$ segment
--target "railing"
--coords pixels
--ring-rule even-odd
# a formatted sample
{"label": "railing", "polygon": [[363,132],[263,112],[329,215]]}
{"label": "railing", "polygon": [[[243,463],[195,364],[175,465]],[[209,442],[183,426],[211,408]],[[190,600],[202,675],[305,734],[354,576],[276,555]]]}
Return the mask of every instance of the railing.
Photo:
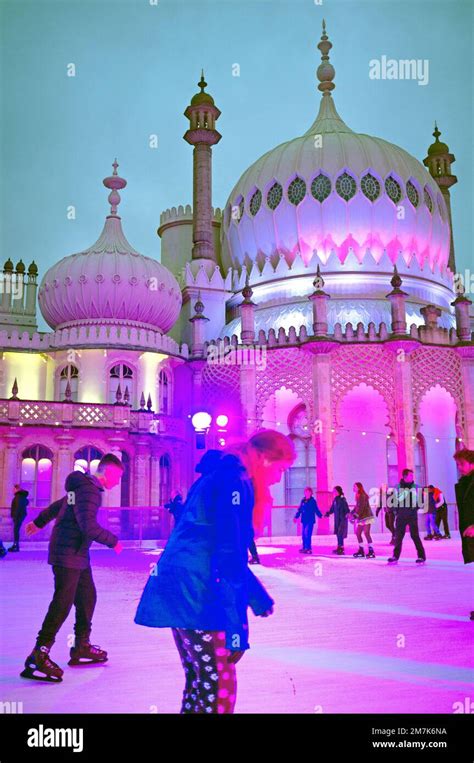
{"label": "railing", "polygon": [[[98,521],[101,526],[111,531],[122,540],[136,541],[141,548],[144,541],[167,540],[174,525],[174,519],[166,508],[159,506],[157,507],[102,507],[98,513]],[[295,537],[301,535],[301,522],[294,523],[293,519],[298,507],[297,505],[277,505],[272,507],[271,520],[268,534],[274,537]],[[25,524],[35,519],[42,509],[30,508],[20,533],[21,543],[48,541],[55,521],[53,521],[28,539],[25,534]],[[13,541],[13,525],[10,515],[10,508],[4,506],[0,511],[0,539],[4,542]],[[317,520],[316,534],[321,535],[333,534],[333,517]],[[454,503],[448,503],[448,520],[451,531],[457,532],[459,528],[458,512]],[[382,509],[372,527],[372,532],[385,534],[389,532],[385,525],[385,513]],[[424,533],[424,515],[419,513],[419,532]],[[318,505],[323,514],[328,510],[318,495]],[[349,535],[351,530],[349,525]]]}
{"label": "railing", "polygon": [[68,402],[0,399],[0,425],[38,426],[42,425],[51,426],[108,428],[117,428],[163,435],[170,435],[184,440],[186,422],[182,419],[165,414],[161,414],[146,410],[131,410],[129,406],[97,403],[80,403]]}

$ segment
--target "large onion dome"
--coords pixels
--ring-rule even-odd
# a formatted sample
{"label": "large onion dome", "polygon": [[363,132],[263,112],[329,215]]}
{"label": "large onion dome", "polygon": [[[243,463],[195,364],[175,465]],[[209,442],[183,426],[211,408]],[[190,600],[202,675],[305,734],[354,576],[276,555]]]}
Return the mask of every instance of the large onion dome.
{"label": "large onion dome", "polygon": [[350,252],[370,269],[386,252],[392,264],[410,264],[415,257],[421,268],[443,271],[448,263],[450,238],[448,214],[444,199],[435,181],[419,161],[402,148],[381,138],[355,132],[346,125],[337,111],[331,94],[335,73],[327,55],[332,46],[323,28],[323,34],[318,46],[322,54],[322,62],[317,71],[322,97],[318,116],[306,133],[267,152],[244,172],[231,192],[225,208],[222,247],[222,263],[225,268],[249,266],[254,262],[262,263],[267,255],[276,263],[282,253],[290,264],[299,251],[307,263],[315,252],[323,265],[334,252],[343,264]]}
{"label": "large onion dome", "polygon": [[182,302],[180,287],[171,272],[157,261],[136,251],[127,240],[122,230],[121,219],[117,214],[117,207],[121,200],[118,190],[126,186],[126,181],[117,175],[118,164],[115,160],[113,175],[104,179],[103,184],[112,191],[108,196],[112,211],[106,218],[103,230],[97,242],[86,250],[67,256],[48,270],[42,280],[38,295],[41,312],[48,324],[55,330],[78,325],[108,324],[147,328],[165,333],[170,330],[178,318]]}

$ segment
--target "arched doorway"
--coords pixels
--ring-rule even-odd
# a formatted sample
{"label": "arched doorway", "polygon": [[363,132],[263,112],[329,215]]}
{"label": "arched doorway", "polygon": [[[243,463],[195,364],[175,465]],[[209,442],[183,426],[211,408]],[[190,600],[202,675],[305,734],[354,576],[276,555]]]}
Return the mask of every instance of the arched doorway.
{"label": "arched doorway", "polygon": [[454,486],[458,478],[456,464],[453,458],[456,448],[456,417],[457,409],[455,401],[447,390],[437,385],[426,392],[419,405],[419,411],[420,433],[424,440],[424,445],[426,465],[426,484],[433,484],[442,490],[448,502],[454,503],[455,499]]}

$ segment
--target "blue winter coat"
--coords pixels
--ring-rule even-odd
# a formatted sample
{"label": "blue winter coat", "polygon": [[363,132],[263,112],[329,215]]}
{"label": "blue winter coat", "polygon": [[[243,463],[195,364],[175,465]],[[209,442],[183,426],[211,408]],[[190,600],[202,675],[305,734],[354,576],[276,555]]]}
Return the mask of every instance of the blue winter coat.
{"label": "blue winter coat", "polygon": [[193,486],[184,505],[182,517],[170,537],[156,568],[156,574],[150,574],[138,606],[134,623],[151,627],[168,627],[205,630],[224,630],[226,635],[226,648],[234,650],[249,649],[247,607],[251,607],[255,615],[263,614],[275,603],[248,567],[248,545],[253,536],[252,517],[254,494],[252,483],[240,457],[228,454],[224,456],[212,472],[201,477]]}
{"label": "blue winter coat", "polygon": [[301,516],[301,521],[303,525],[314,525],[317,515],[320,519],[322,515],[313,496],[308,499],[304,498],[302,499],[298,510],[295,515],[295,519]]}

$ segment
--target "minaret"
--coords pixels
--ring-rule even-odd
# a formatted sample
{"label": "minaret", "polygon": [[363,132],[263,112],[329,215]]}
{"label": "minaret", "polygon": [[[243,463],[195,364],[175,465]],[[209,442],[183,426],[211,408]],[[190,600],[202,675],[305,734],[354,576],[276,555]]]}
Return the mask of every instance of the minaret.
{"label": "minaret", "polygon": [[204,71],[198,84],[200,92],[194,96],[183,114],[190,120],[190,127],[183,137],[189,144],[194,146],[193,157],[193,237],[192,260],[207,260],[216,264],[217,260],[213,242],[212,217],[212,146],[218,143],[221,138],[220,134],[215,128],[215,124],[221,113],[215,105],[212,97],[204,91],[207,84],[204,79]]}
{"label": "minaret", "polygon": [[456,273],[451,207],[450,196],[450,187],[457,182],[457,177],[451,174],[451,165],[455,160],[454,155],[450,153],[448,146],[444,143],[439,141],[440,132],[435,121],[435,128],[433,134],[435,141],[428,149],[428,156],[422,161],[438,185],[440,189],[446,204],[448,212],[450,229],[450,252],[448,265],[452,273]]}

